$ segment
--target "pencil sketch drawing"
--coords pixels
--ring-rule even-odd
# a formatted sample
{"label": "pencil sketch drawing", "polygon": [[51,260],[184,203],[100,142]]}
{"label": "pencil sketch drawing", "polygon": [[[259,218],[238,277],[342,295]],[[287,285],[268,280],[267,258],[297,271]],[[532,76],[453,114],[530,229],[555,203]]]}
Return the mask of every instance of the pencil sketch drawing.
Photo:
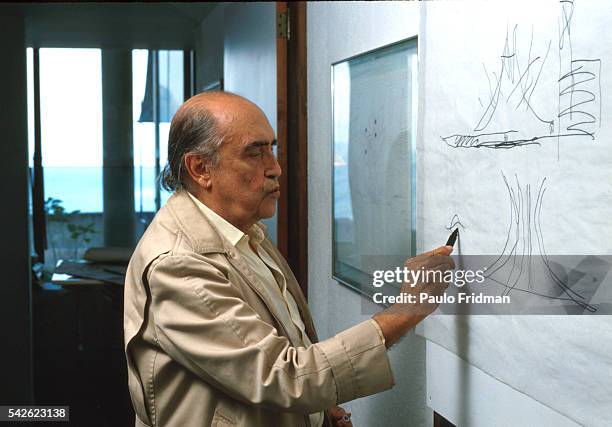
{"label": "pencil sketch drawing", "polygon": [[[488,99],[477,98],[483,110],[472,130],[441,137],[444,142],[454,148],[475,148],[508,149],[557,141],[557,155],[560,141],[566,138],[580,138],[594,140],[596,130],[601,124],[601,60],[597,58],[584,58],[574,51],[572,44],[572,22],[575,6],[573,0],[562,0],[560,4],[559,30],[556,43],[551,39],[544,43],[537,43],[539,52],[534,52],[534,29],[532,25],[529,35],[516,24],[511,31],[507,29],[496,70],[490,70],[482,63],[482,82],[489,85]],[[499,117],[504,117],[506,123],[513,123],[511,128],[505,127]],[[553,58],[553,52],[558,55],[558,70]]]}
{"label": "pencil sketch drawing", "polygon": [[454,230],[456,228],[460,227],[465,230],[465,227],[461,222],[459,218],[458,214],[454,214],[450,221],[448,226],[445,226],[446,229],[450,231],[450,230]]}
{"label": "pencil sketch drawing", "polygon": [[[588,303],[600,282],[592,280],[586,290],[578,290],[574,285],[584,278],[575,274],[561,274],[556,259],[552,261],[546,250],[544,234],[542,228],[542,208],[547,186],[547,177],[542,178],[535,188],[528,184],[522,186],[516,174],[513,181],[509,181],[502,171],[502,177],[509,196],[509,225],[505,241],[499,255],[486,269],[485,277],[503,288],[502,295],[508,295],[512,292],[522,292],[579,306],[588,312],[597,312],[597,307]],[[544,271],[544,277],[538,276]]]}

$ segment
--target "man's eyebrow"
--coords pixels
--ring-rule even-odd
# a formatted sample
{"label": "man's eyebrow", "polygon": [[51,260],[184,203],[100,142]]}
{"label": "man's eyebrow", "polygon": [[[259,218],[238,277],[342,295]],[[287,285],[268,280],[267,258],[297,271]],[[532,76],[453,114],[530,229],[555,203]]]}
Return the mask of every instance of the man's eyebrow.
{"label": "man's eyebrow", "polygon": [[254,141],[250,143],[245,146],[245,149],[248,150],[252,148],[255,148],[268,145],[275,146],[277,145],[277,141],[275,138],[272,142],[266,141]]}

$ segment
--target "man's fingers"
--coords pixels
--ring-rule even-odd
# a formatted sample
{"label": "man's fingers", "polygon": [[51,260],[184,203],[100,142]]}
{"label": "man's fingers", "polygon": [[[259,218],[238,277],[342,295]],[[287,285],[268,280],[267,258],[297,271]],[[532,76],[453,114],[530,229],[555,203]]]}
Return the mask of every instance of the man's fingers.
{"label": "man's fingers", "polygon": [[425,269],[440,270],[445,271],[449,269],[454,269],[455,265],[453,260],[450,256],[446,255],[437,255],[425,256],[421,255],[421,256],[413,258],[406,260],[405,265],[408,269],[412,270],[417,271],[421,269]]}
{"label": "man's fingers", "polygon": [[453,246],[441,246],[439,247],[434,249],[423,253],[422,255],[428,256],[432,256],[441,255],[446,256],[450,255],[453,251]]}
{"label": "man's fingers", "polygon": [[417,255],[413,257],[406,260],[406,262],[419,263],[426,261],[429,261],[432,256],[448,256],[453,250],[453,246],[441,246],[434,249]]}

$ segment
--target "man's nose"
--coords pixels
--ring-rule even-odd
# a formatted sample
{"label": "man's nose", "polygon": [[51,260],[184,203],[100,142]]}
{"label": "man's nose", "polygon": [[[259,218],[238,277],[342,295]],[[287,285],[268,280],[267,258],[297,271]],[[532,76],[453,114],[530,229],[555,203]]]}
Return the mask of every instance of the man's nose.
{"label": "man's nose", "polygon": [[276,155],[272,154],[274,155],[269,156],[270,160],[268,166],[267,164],[266,173],[266,177],[275,179],[281,176],[282,172],[281,166],[280,165],[277,159]]}

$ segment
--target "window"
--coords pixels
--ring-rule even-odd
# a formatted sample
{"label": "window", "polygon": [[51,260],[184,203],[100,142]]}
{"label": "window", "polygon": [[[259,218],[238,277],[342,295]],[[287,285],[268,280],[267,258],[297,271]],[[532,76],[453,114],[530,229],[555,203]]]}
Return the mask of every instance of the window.
{"label": "window", "polygon": [[171,119],[184,99],[184,52],[175,50],[134,50],[132,54],[133,88],[134,171],[135,193],[135,207],[141,228],[148,224],[157,210],[166,202],[171,194],[161,188],[157,179],[167,160],[167,147]]}
{"label": "window", "polygon": [[[105,189],[105,158],[115,146],[105,147],[104,139],[103,70],[104,52],[100,49],[38,48],[38,62],[34,61],[35,50],[28,47],[28,104],[30,167],[34,171],[35,122],[34,117],[35,94],[34,90],[35,76],[39,75],[40,124],[41,148],[44,184],[44,204],[34,198],[32,209],[44,210],[46,214],[46,232],[45,269],[51,271],[59,259],[80,259],[87,248],[109,245],[109,216],[123,216],[122,221],[130,222],[123,212],[109,212],[115,204],[105,205],[114,190],[110,187]],[[134,185],[133,199],[135,232],[134,245],[156,212],[169,196],[157,183],[157,175],[166,162],[167,142],[171,118],[184,98],[184,52],[177,50],[153,51],[135,49],[132,53],[132,73],[129,77],[132,82],[132,154],[128,155],[129,170],[133,171]],[[106,173],[112,175],[118,172],[106,166]]]}
{"label": "window", "polygon": [[[44,185],[47,239],[47,249],[45,253],[45,265],[47,270],[52,269],[58,260],[64,258],[76,258],[82,256],[85,245],[102,246],[103,231],[102,214],[103,210],[102,195],[102,115],[101,58],[100,49],[71,49],[45,48],[39,50],[40,110],[42,161],[44,173]],[[28,105],[30,154],[34,153],[34,133],[33,50],[28,48]],[[30,167],[34,163],[30,155]]]}

